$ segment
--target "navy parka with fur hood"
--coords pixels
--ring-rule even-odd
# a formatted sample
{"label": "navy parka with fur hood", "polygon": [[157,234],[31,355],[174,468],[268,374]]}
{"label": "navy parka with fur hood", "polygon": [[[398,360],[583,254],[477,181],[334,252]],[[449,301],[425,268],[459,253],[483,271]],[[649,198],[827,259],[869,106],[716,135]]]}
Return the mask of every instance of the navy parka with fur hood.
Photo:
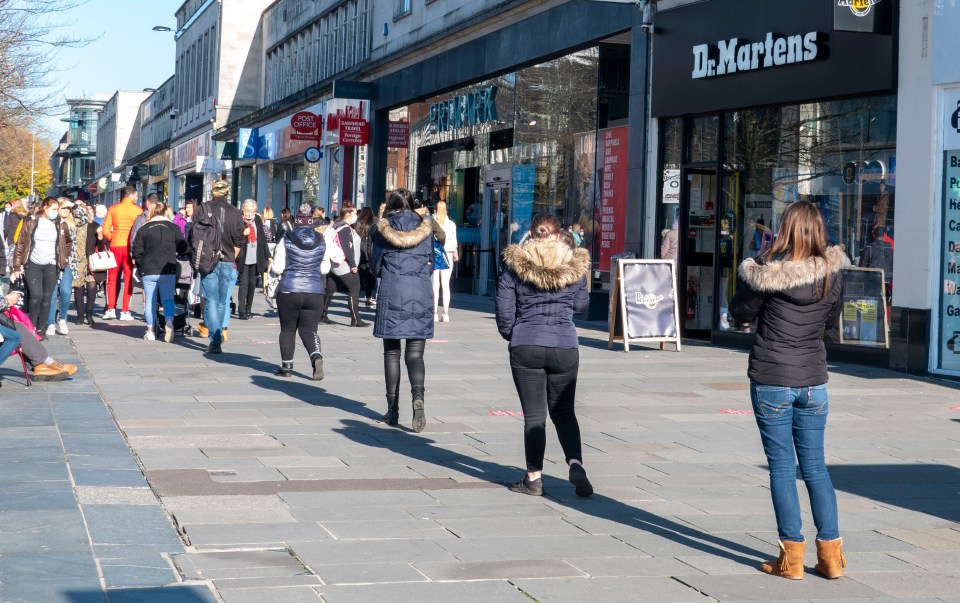
{"label": "navy parka with fur hood", "polygon": [[403,211],[378,219],[371,235],[373,243],[373,256],[370,263],[373,273],[381,279],[377,300],[377,310],[373,333],[375,337],[389,339],[431,339],[434,334],[434,305],[432,277],[434,259],[432,226],[430,221],[411,211]]}

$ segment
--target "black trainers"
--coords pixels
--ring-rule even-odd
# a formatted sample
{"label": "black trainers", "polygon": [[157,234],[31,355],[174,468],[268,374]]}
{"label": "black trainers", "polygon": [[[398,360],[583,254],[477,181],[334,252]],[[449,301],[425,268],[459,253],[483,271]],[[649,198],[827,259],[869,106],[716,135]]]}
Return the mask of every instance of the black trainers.
{"label": "black trainers", "polygon": [[544,492],[542,478],[531,481],[529,480],[527,475],[525,473],[523,479],[509,486],[509,489],[514,492],[521,493],[533,496],[543,496]]}
{"label": "black trainers", "polygon": [[220,344],[210,344],[205,351],[206,354],[222,354],[222,349]]}
{"label": "black trainers", "polygon": [[293,362],[282,362],[281,367],[280,367],[274,371],[274,375],[276,376],[288,378],[293,376]]}
{"label": "black trainers", "polygon": [[577,463],[572,463],[569,469],[569,480],[575,487],[576,494],[581,497],[588,497],[592,495],[594,491],[592,486],[587,477],[585,470],[581,464]]}

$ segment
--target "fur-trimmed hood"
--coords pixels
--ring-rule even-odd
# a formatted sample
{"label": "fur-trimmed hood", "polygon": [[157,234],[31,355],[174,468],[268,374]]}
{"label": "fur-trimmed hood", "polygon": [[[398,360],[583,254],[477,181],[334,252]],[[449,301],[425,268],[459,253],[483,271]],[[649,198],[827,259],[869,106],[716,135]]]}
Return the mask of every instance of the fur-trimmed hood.
{"label": "fur-trimmed hood", "polygon": [[822,281],[828,274],[832,275],[849,266],[850,262],[841,247],[833,246],[826,250],[827,263],[812,257],[802,261],[780,260],[767,260],[759,263],[754,259],[745,259],[739,267],[739,275],[753,290],[763,293],[782,293]]}
{"label": "fur-trimmed hood", "polygon": [[[377,230],[389,244],[401,249],[407,249],[415,247],[421,243],[431,235],[433,231],[431,221],[422,218],[411,212],[402,212],[387,218],[380,218],[377,223]],[[397,228],[407,225],[413,226],[411,218],[417,217],[419,224],[411,229],[401,230]]]}
{"label": "fur-trimmed hood", "polygon": [[504,252],[504,264],[516,274],[519,279],[541,290],[555,291],[575,284],[588,274],[591,266],[589,253],[584,249],[574,249],[562,241],[546,240],[531,240],[522,245],[510,245]]}

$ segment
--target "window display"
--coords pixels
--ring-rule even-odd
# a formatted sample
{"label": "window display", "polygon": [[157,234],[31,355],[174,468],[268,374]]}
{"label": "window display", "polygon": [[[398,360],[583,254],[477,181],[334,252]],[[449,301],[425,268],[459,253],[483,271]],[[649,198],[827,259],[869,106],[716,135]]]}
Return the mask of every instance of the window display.
{"label": "window display", "polygon": [[[729,113],[725,116],[724,183],[721,214],[721,256],[730,256],[722,269],[718,325],[721,330],[749,330],[749,325],[732,325],[722,300],[731,298],[736,289],[735,268],[743,258],[761,255],[774,241],[781,216],[788,205],[799,200],[809,200],[820,208],[827,227],[828,244],[842,246],[854,266],[876,269],[885,278],[879,303],[885,307],[861,313],[856,325],[834,335],[845,342],[864,345],[887,345],[885,336],[861,339],[861,332],[884,333],[892,289],[892,261],[894,249],[893,209],[895,196],[895,168],[896,96],[871,98],[795,105]],[[844,293],[854,306],[870,304],[851,290]]]}

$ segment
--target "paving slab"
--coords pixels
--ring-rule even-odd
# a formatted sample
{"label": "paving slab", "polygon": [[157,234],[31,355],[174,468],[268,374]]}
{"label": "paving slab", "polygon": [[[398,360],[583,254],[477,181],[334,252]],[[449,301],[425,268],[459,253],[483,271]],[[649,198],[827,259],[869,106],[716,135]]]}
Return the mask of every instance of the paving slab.
{"label": "paving slab", "polygon": [[[100,571],[80,581],[68,568],[59,591],[35,584],[33,600],[95,600],[102,603],[105,587],[113,601],[320,601],[498,601],[914,600],[956,601],[960,526],[960,438],[953,410],[959,391],[948,385],[860,366],[834,365],[830,388],[834,398],[826,453],[838,495],[849,577],[831,583],[811,574],[799,585],[761,575],[755,565],[776,553],[776,535],[765,463],[752,416],[721,414],[722,409],[749,408],[745,353],[688,342],[680,355],[645,346],[630,354],[606,351],[606,332],[584,323],[577,405],[586,465],[597,493],[588,501],[575,497],[552,426],[548,426],[544,498],[519,496],[504,487],[523,473],[522,419],[499,411],[519,410],[504,345],[492,327],[489,301],[458,294],[451,323],[440,323],[426,353],[428,428],[419,435],[408,429],[409,401],[402,400],[399,430],[375,422],[383,411],[381,345],[365,330],[338,325],[322,327],[329,376],[321,383],[270,375],[279,359],[276,342],[277,318],[257,299],[254,319],[232,325],[233,337],[220,357],[203,357],[197,340],[179,338],[172,347],[127,336],[141,325],[81,326],[50,342],[57,357],[80,358],[81,369],[72,381],[16,391],[12,370],[0,402],[0,555],[30,556],[36,543]],[[805,537],[815,538],[806,492],[800,485]],[[346,310],[338,295],[331,312],[343,324]],[[807,566],[815,564],[813,547],[808,547]]]}

